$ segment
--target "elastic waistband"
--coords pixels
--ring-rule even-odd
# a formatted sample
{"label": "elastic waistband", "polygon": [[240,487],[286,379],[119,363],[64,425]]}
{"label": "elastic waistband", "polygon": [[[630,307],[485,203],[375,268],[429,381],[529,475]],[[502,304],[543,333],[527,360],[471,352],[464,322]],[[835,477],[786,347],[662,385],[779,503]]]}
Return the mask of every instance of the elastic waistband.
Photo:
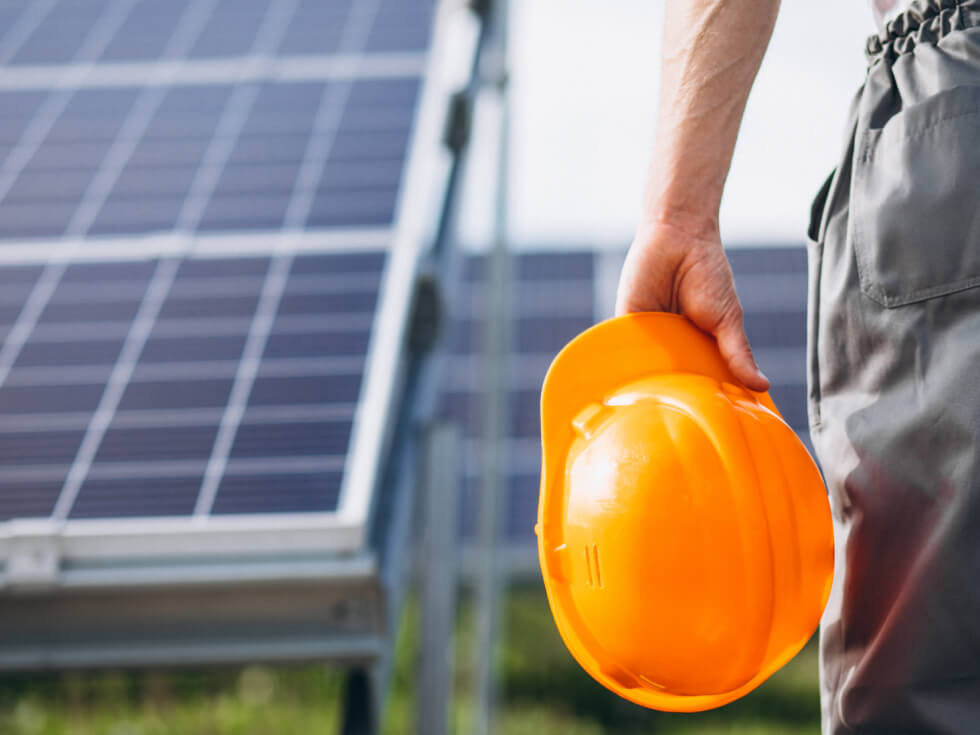
{"label": "elastic waistband", "polygon": [[949,33],[980,25],[980,0],[913,0],[909,8],[889,22],[881,33],[870,37],[866,45],[866,54],[870,65],[881,59],[891,60],[914,49],[919,43],[935,43]]}

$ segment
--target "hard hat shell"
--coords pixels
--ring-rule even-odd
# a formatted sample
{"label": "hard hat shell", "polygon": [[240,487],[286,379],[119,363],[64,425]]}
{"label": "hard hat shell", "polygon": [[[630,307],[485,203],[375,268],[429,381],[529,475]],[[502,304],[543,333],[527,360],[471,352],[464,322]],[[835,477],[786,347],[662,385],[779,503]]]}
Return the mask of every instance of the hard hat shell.
{"label": "hard hat shell", "polygon": [[781,418],[767,393],[749,392],[731,374],[712,339],[679,315],[643,312],[606,321],[580,334],[559,353],[545,378],[541,402],[543,453],[537,531],[539,556],[550,607],[565,644],[587,672],[611,690],[636,703],[665,711],[696,711],[721,706],[754,689],[800,650],[814,632],[829,595],[833,566],[833,540],[829,505],[820,474],[799,438]]}

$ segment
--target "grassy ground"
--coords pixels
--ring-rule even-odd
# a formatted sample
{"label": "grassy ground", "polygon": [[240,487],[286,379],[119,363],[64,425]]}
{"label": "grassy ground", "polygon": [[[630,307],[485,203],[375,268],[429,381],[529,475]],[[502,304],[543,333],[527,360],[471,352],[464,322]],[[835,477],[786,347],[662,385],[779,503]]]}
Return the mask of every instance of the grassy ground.
{"label": "grassy ground", "polygon": [[[0,678],[0,732],[4,735],[310,735],[336,732],[342,683],[340,673],[322,665],[279,669],[252,666],[242,670],[41,675]],[[541,588],[532,586],[513,589],[503,608],[502,625],[504,640],[499,652],[500,698],[495,731],[501,735],[636,735],[656,733],[687,735],[817,735],[819,714],[816,687],[816,652],[812,644],[761,688],[741,700],[719,710],[694,715],[658,714],[630,704],[601,688],[576,665],[563,646],[551,620]],[[412,733],[414,718],[413,677],[417,652],[417,608],[408,605],[403,622],[392,688],[383,725],[384,735]],[[468,733],[470,683],[472,679],[472,609],[463,604],[457,638],[456,694],[452,714],[457,735]]]}

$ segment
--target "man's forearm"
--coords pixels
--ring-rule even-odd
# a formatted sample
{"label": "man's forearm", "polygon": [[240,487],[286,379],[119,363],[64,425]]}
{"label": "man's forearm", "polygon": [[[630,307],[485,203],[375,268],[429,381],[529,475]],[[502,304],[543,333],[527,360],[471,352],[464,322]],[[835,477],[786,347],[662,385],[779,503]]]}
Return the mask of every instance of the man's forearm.
{"label": "man's forearm", "polygon": [[718,209],[746,100],[770,38],[779,6],[779,0],[668,0],[666,6],[662,76],[656,142],[644,200],[643,219],[650,223],[664,222],[697,236],[716,230]]}

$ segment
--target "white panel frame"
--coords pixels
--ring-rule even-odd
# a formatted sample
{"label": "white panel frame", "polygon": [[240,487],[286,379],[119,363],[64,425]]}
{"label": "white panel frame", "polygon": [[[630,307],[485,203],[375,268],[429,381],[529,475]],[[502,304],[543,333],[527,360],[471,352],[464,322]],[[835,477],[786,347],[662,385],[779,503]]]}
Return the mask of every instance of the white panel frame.
{"label": "white panel frame", "polygon": [[[30,568],[30,555],[56,554],[59,563],[56,577],[24,575],[21,580],[0,573],[0,588],[59,587],[78,577],[106,581],[118,575],[84,571],[126,568],[130,579],[139,578],[138,568],[150,568],[171,559],[170,582],[197,577],[192,561],[239,558],[247,570],[256,558],[336,555],[353,562],[364,557],[372,499],[380,479],[403,370],[402,360],[417,263],[433,239],[452,158],[441,143],[450,97],[460,86],[459,72],[468,70],[477,46],[476,20],[461,0],[438,0],[433,37],[392,229],[199,235],[187,237],[165,234],[136,239],[147,247],[133,248],[133,238],[108,239],[100,244],[51,241],[50,247],[6,245],[0,251],[0,263],[25,263],[63,259],[67,261],[134,259],[178,254],[193,257],[237,256],[278,253],[295,248],[297,252],[354,250],[390,246],[373,323],[360,399],[353,420],[350,447],[336,512],[256,514],[109,519],[16,519],[0,523],[0,561],[7,560],[7,570]],[[11,554],[26,555],[12,563]]]}

